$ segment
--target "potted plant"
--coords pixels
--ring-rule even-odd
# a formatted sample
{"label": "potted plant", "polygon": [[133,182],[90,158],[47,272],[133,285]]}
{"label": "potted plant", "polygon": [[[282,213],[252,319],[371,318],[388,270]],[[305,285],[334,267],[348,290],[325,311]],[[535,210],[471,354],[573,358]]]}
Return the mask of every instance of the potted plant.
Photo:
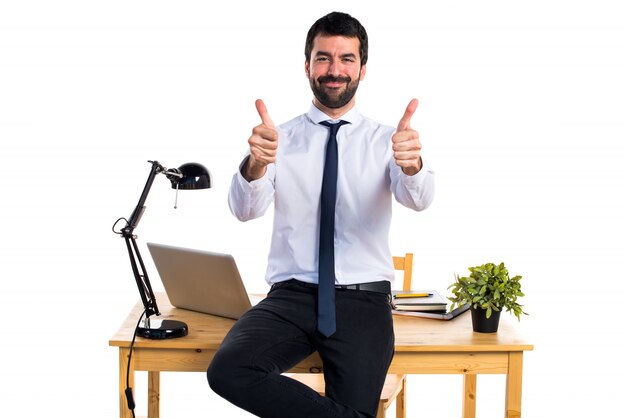
{"label": "potted plant", "polygon": [[520,316],[526,313],[517,301],[518,297],[523,297],[520,281],[522,277],[518,275],[510,277],[507,269],[504,264],[487,263],[479,266],[469,268],[470,273],[469,277],[460,277],[455,273],[455,282],[447,288],[451,290],[453,296],[448,298],[452,303],[451,309],[470,303],[473,327],[475,332],[496,332],[498,327],[500,313],[503,308],[512,313],[520,320]]}

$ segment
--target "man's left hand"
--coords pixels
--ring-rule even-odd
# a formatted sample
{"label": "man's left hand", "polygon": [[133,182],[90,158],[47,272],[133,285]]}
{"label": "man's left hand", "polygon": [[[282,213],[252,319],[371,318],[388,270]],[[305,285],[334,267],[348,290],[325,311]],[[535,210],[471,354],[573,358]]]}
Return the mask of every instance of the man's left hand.
{"label": "man's left hand", "polygon": [[418,99],[412,99],[408,105],[402,118],[399,123],[396,131],[392,137],[392,147],[396,163],[402,170],[405,174],[410,176],[419,172],[422,166],[421,155],[421,145],[418,132],[410,127],[411,118],[416,110],[418,105]]}

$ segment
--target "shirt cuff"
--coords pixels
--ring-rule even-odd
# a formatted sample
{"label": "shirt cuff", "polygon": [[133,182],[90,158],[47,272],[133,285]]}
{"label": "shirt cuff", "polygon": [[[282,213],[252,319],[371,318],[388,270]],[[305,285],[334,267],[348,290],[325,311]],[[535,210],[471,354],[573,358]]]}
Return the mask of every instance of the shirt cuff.
{"label": "shirt cuff", "polygon": [[237,183],[241,190],[247,193],[251,193],[262,188],[267,181],[270,177],[270,172],[273,168],[273,164],[268,165],[266,170],[263,176],[258,179],[248,182],[243,176],[241,172],[243,167],[250,156],[246,156],[240,164],[236,174]]}
{"label": "shirt cuff", "polygon": [[407,175],[401,170],[401,176],[403,184],[409,189],[414,188],[419,185],[423,183],[427,177],[434,174],[434,172],[428,165],[422,157],[422,166],[419,172],[411,176]]}

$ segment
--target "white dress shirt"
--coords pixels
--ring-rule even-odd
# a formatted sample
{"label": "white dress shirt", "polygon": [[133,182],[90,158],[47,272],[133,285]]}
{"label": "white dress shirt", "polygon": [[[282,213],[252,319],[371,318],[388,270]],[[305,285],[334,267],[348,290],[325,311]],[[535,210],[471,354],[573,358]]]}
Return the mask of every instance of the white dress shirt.
{"label": "white dress shirt", "polygon": [[[335,223],[335,268],[337,284],[351,284],[387,280],[393,283],[394,271],[388,240],[392,209],[392,195],[404,206],[419,211],[429,207],[434,195],[434,174],[423,160],[422,170],[413,176],[406,176],[394,161],[391,138],[395,130],[364,117],[354,108],[340,118],[350,123],[342,126],[337,133],[338,153],[338,169]],[[318,283],[318,254],[321,188],[326,145],[329,135],[329,128],[318,124],[323,121],[333,122],[328,116],[312,105],[309,112],[277,127],[279,135],[276,163],[268,165],[265,175],[257,180],[248,183],[239,171],[234,175],[229,194],[229,207],[238,220],[245,221],[262,216],[273,201],[274,205],[274,218],[272,239],[269,253],[266,280],[270,284],[294,278],[309,283]]]}

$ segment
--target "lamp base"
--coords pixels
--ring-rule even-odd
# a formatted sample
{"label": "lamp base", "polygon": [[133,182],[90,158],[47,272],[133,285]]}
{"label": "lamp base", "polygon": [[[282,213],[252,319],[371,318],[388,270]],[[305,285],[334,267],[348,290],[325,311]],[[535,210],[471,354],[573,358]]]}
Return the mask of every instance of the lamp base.
{"label": "lamp base", "polygon": [[164,320],[149,318],[147,318],[142,321],[140,326],[137,328],[136,335],[144,338],[153,339],[166,339],[183,337],[188,335],[188,328],[187,324],[181,321],[173,320]]}

